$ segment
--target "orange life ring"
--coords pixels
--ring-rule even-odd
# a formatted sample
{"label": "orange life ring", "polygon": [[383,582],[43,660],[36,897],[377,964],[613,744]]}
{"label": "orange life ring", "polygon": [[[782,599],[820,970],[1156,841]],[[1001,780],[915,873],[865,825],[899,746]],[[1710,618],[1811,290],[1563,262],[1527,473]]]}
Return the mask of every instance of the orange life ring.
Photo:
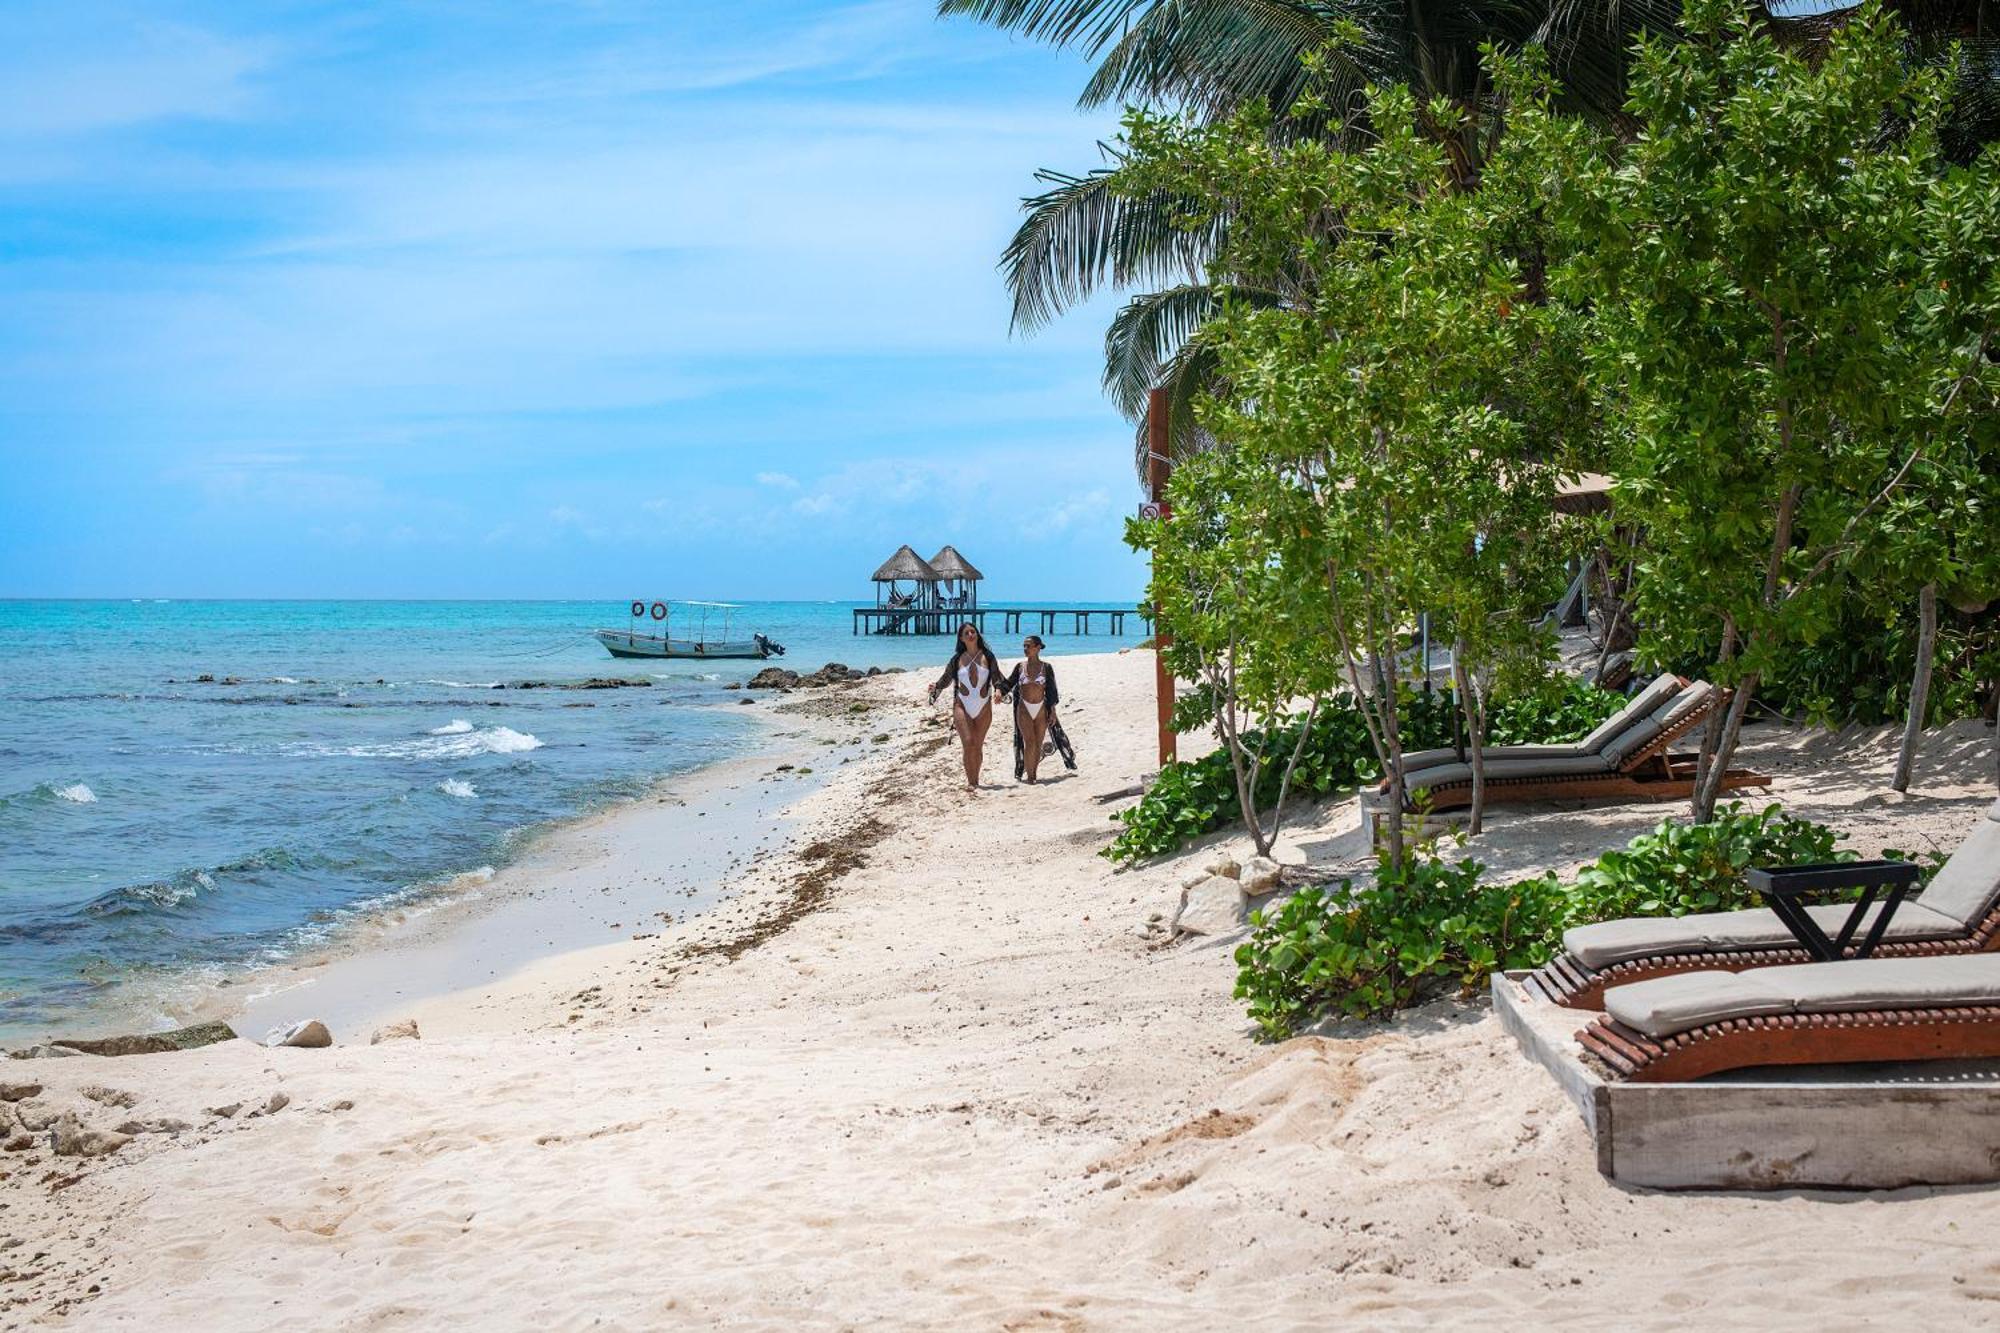
{"label": "orange life ring", "polygon": [[646,613],[646,603],[641,600],[636,600],[631,603],[631,613],[632,617],[637,618],[643,617]]}
{"label": "orange life ring", "polygon": [[667,606],[662,602],[655,601],[651,607],[651,615],[654,620],[664,620],[667,615]]}

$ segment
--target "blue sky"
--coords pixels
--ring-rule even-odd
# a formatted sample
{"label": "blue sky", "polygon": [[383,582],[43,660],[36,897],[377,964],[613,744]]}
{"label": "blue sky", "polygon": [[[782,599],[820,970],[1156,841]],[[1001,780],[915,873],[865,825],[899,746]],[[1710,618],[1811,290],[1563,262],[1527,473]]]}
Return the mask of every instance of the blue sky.
{"label": "blue sky", "polygon": [[867,573],[899,543],[960,545],[1002,598],[1133,598],[1142,566],[1119,539],[1135,500],[1128,429],[1097,391],[1103,304],[1026,340],[1011,339],[996,261],[1036,166],[1088,167],[1116,115],[1075,110],[1083,64],[987,28],[935,19],[930,0],[535,0],[446,3],[163,5],[9,3],[0,23],[0,595],[629,597],[637,587],[679,596],[865,597]]}

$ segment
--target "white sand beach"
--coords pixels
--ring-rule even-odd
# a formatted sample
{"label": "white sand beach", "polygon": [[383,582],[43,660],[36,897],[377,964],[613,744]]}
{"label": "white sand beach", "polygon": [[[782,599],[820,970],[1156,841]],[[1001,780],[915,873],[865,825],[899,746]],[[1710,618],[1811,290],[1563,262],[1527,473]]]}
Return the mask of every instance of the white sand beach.
{"label": "white sand beach", "polygon": [[[561,953],[393,996],[381,958],[327,965],[381,978],[377,998],[318,1014],[310,987],[259,1004],[255,1019],[326,1017],[337,1041],[330,1049],[267,1049],[244,1040],[173,1055],[9,1061],[0,1068],[21,1120],[71,1113],[92,1129],[166,1120],[103,1158],[53,1157],[40,1147],[0,1157],[0,1304],[8,1323],[91,1328],[891,1328],[1090,1329],[1480,1325],[1781,1327],[2000,1323],[2000,1189],[1683,1196],[1618,1188],[1598,1175],[1583,1125],[1543,1072],[1522,1059],[1481,1001],[1439,1002],[1387,1024],[1347,1024],[1274,1046],[1259,1045],[1233,999],[1232,939],[1155,944],[1142,928],[1215,844],[1126,873],[1099,857],[1114,810],[1151,767],[1151,655],[1063,657],[1063,716],[1081,769],[1032,788],[1011,782],[1004,721],[991,736],[988,788],[965,795],[950,734],[913,674],[836,687],[854,758],[794,806],[781,851],[731,867],[735,896],[693,921],[639,883],[651,806],[597,820],[570,867],[534,861],[549,891],[510,891],[454,928],[466,950],[615,878],[632,910],[676,914]],[[1774,799],[1847,831],[1852,848],[1951,848],[1991,798],[1991,731],[1962,723],[1933,737],[1911,796],[1885,799],[1893,736],[1757,729],[1741,758],[1775,775]],[[1471,851],[1503,874],[1576,866],[1678,809],[1498,810]],[[1286,837],[1285,860],[1355,860],[1353,800],[1320,807]],[[414,1019],[422,1037],[369,1044],[375,1025]]]}

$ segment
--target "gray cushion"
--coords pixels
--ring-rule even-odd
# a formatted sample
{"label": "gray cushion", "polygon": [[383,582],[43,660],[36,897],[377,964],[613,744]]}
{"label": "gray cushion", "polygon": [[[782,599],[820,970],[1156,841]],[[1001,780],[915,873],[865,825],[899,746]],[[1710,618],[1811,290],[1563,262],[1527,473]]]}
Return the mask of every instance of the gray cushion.
{"label": "gray cushion", "polygon": [[1617,1021],[1657,1038],[1727,1019],[1787,1013],[1834,1013],[1892,1009],[2000,1004],[2000,954],[1984,953],[1920,959],[1870,959],[1758,969],[1736,974],[1709,972],[1680,974],[1613,988],[1605,993],[1606,1011]]}
{"label": "gray cushion", "polygon": [[1578,748],[1590,751],[1599,751],[1622,732],[1648,716],[1662,704],[1679,692],[1681,686],[1678,678],[1671,674],[1664,674],[1658,677],[1615,714],[1597,727],[1578,743]]}
{"label": "gray cushion", "polygon": [[1933,958],[1868,959],[1770,969],[1775,986],[1793,1000],[1796,1013],[1850,1012],[1875,1009],[1939,1007],[2000,1002],[2000,954],[1962,954]]}
{"label": "gray cushion", "polygon": [[1661,723],[1653,717],[1646,717],[1623,732],[1599,752],[1609,767],[1617,768],[1625,764],[1630,755],[1655,739],[1663,729]]}
{"label": "gray cushion", "polygon": [[[1484,755],[1488,761],[1571,757],[1585,752],[1575,744],[1558,745],[1532,745],[1488,746]],[[1403,759],[1403,771],[1407,774],[1414,774],[1424,769],[1462,763],[1456,750],[1445,747],[1404,754]]]}
{"label": "gray cushion", "polygon": [[1978,821],[1970,835],[1963,841],[1926,889],[1914,900],[1933,911],[1953,919],[1969,932],[1991,911],[2000,894],[2000,817],[1990,811],[1987,817]]}
{"label": "gray cushion", "polygon": [[[1765,907],[1745,910],[1671,917],[1627,918],[1574,927],[1563,933],[1563,949],[1585,965],[1595,970],[1639,958],[1681,953],[1723,952],[1792,947],[1798,942],[1776,914]],[[1956,938],[1965,933],[1959,923],[1911,900],[1900,907],[1884,939],[1902,941]],[[1829,936],[1836,935],[1852,908],[1847,903],[1808,907],[1808,912]],[[1863,929],[1871,926],[1880,909],[1878,904],[1865,919]]]}
{"label": "gray cushion", "polygon": [[1653,743],[1664,733],[1675,731],[1687,724],[1689,717],[1714,695],[1714,687],[1706,682],[1693,682],[1670,699],[1658,706],[1651,714],[1623,732],[1599,751],[1614,768],[1625,766],[1637,751]]}
{"label": "gray cushion", "polygon": [[[1487,760],[1485,767],[1488,780],[1511,779],[1578,777],[1605,774],[1608,770],[1603,760],[1595,755],[1568,752],[1556,757]],[[1472,766],[1467,763],[1437,766],[1406,776],[1407,789],[1413,791],[1471,782]]]}
{"label": "gray cushion", "polygon": [[1789,995],[1765,981],[1774,973],[1792,970],[1788,968],[1756,969],[1745,973],[1708,972],[1683,973],[1612,988],[1605,993],[1606,1013],[1618,1022],[1655,1038],[1727,1019],[1788,1013],[1793,1006]]}

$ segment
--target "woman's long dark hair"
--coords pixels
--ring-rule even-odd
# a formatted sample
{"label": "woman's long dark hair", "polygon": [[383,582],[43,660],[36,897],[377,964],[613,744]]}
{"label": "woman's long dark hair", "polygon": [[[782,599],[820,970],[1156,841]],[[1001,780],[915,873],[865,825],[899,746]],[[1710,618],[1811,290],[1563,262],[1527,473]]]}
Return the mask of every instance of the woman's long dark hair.
{"label": "woman's long dark hair", "polygon": [[954,646],[947,663],[947,669],[955,670],[959,664],[963,650],[960,644],[960,638],[966,628],[971,628],[975,636],[975,654],[982,659],[992,676],[997,678],[1000,674],[997,658],[985,641],[982,632],[976,622],[968,620],[960,625],[953,635]]}

